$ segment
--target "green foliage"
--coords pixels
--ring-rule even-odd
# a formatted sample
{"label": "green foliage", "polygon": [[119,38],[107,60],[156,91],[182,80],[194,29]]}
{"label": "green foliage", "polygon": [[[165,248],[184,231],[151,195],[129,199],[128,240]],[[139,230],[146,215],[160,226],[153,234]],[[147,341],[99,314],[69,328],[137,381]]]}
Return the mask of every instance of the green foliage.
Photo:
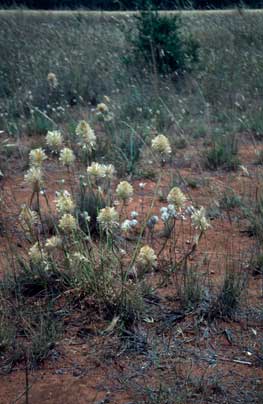
{"label": "green foliage", "polygon": [[42,314],[37,318],[35,320],[26,331],[27,336],[31,343],[29,353],[29,360],[33,367],[35,367],[45,359],[47,358],[51,350],[53,349],[58,338],[58,334],[60,333],[61,326],[58,321],[52,313],[48,313],[46,314]]}
{"label": "green foliage", "polygon": [[243,210],[245,216],[248,221],[248,226],[247,231],[249,235],[255,237],[258,241],[262,242],[263,240],[263,199],[262,190],[258,190],[257,192],[256,199],[255,201],[249,201],[249,202],[248,206],[245,206]]}
{"label": "green foliage", "polygon": [[242,202],[241,197],[234,192],[231,188],[228,188],[224,193],[220,201],[220,207],[223,209],[227,210],[236,208],[242,206]]}
{"label": "green foliage", "polygon": [[256,164],[261,165],[263,165],[263,150],[259,150],[256,154]]}
{"label": "green foliage", "polygon": [[54,347],[62,328],[61,322],[59,316],[55,315],[55,311],[50,296],[49,302],[45,302],[40,299],[37,304],[26,304],[21,295],[17,296],[16,304],[11,298],[10,290],[5,289],[5,298],[1,300],[0,313],[0,361],[2,371],[9,372],[15,364],[26,361],[29,368],[36,368],[43,360],[47,358]]}
{"label": "green foliage", "polygon": [[[97,216],[100,209],[105,208],[106,204],[104,200],[101,195],[97,191],[93,191],[90,187],[81,186],[80,191],[77,198],[77,213],[79,224],[81,228],[85,233],[89,233],[92,235],[99,234],[99,230],[97,222]],[[89,216],[89,220],[87,222],[87,215]]]}
{"label": "green foliage", "polygon": [[9,323],[8,322],[6,317],[0,308],[0,355],[1,355],[8,350],[8,349],[12,343],[15,337],[15,328]]}
{"label": "green foliage", "polygon": [[222,286],[216,300],[210,308],[209,311],[208,316],[210,319],[219,318],[231,318],[234,314],[240,304],[241,298],[246,286],[246,278],[242,268],[238,268],[236,264],[232,263],[227,263],[225,271],[225,274]]}
{"label": "green foliage", "polygon": [[204,294],[203,281],[200,275],[200,268],[196,265],[195,267],[194,265],[186,268],[185,269],[183,277],[183,286],[181,290],[181,299],[182,305],[184,309],[192,309],[197,307],[201,301]]}
{"label": "green foliage", "polygon": [[144,60],[160,73],[165,74],[185,71],[190,69],[193,64],[198,61],[198,45],[191,35],[187,38],[183,38],[181,31],[182,24],[179,16],[172,16],[162,15],[157,11],[149,7],[146,11],[141,11],[139,16],[135,16],[136,20],[137,36],[132,40],[136,56],[143,56]]}
{"label": "green foliage", "polygon": [[45,135],[48,131],[54,129],[53,127],[53,123],[48,119],[48,117],[43,114],[39,111],[38,112],[37,110],[32,113],[31,118],[28,123],[27,129],[27,133],[30,135],[34,135],[39,134]]}
{"label": "green foliage", "polygon": [[263,274],[263,253],[259,253],[252,259],[251,266],[255,275],[262,274]]}
{"label": "green foliage", "polygon": [[59,272],[55,266],[50,262],[47,271],[47,263],[39,264],[37,265],[32,263],[28,264],[22,259],[18,259],[20,268],[19,274],[14,277],[12,273],[7,275],[2,282],[1,288],[6,289],[11,295],[15,296],[32,297],[47,293],[53,296],[57,295],[59,291],[65,290],[65,286],[69,286],[70,278],[65,272]]}
{"label": "green foliage", "polygon": [[219,168],[223,168],[227,170],[236,170],[240,163],[239,159],[237,155],[238,151],[238,146],[236,138],[231,135],[226,136],[220,136],[216,137],[213,141],[212,147],[207,151],[205,153],[204,157],[205,167],[211,170],[216,170]]}

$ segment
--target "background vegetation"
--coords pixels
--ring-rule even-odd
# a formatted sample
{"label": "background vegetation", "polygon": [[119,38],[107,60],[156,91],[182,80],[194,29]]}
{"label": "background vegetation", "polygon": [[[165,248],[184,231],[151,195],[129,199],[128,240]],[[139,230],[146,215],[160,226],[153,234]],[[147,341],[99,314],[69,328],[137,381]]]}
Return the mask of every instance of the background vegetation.
{"label": "background vegetation", "polygon": [[[0,128],[19,138],[24,133],[45,133],[54,126],[61,126],[71,133],[78,119],[87,117],[89,113],[107,94],[111,99],[111,112],[116,118],[107,124],[107,130],[118,143],[119,157],[105,144],[101,146],[101,155],[107,155],[110,160],[126,161],[125,165],[133,168],[141,143],[134,133],[140,133],[141,139],[147,140],[150,126],[170,134],[175,142],[190,135],[196,137],[212,133],[217,137],[222,134],[251,131],[261,138],[263,126],[261,96],[263,91],[262,62],[262,23],[263,15],[259,12],[229,12],[225,14],[201,15],[182,13],[180,20],[176,21],[177,42],[174,46],[177,53],[180,48],[182,67],[179,73],[175,65],[166,75],[164,70],[159,74],[156,58],[159,54],[165,55],[167,50],[163,47],[160,31],[154,40],[154,55],[146,45],[140,19],[131,16],[111,17],[81,13],[73,14],[37,14],[32,16],[29,12],[18,11],[11,14],[1,13],[0,18],[0,56],[2,61],[0,69]],[[59,84],[54,90],[50,88],[47,77],[50,72],[56,75]],[[220,161],[226,162],[221,150],[230,142],[220,142]],[[195,59],[189,49],[189,44],[194,47]]]}
{"label": "background vegetation", "polygon": [[[0,207],[0,234],[4,257],[0,277],[0,371],[6,373],[24,364],[26,386],[20,397],[29,395],[28,375],[50,358],[57,368],[71,351],[70,344],[74,343],[74,367],[78,360],[75,349],[85,346],[88,352],[112,372],[113,364],[129,362],[118,381],[140,404],[208,402],[222,403],[222,393],[228,402],[262,402],[258,372],[263,362],[262,323],[262,286],[260,282],[263,272],[262,236],[263,232],[262,151],[263,129],[262,96],[263,90],[262,31],[263,13],[259,10],[234,10],[201,12],[159,13],[155,11],[135,13],[95,13],[76,11],[42,12],[19,9],[0,12]],[[86,353],[82,367],[77,369],[77,376],[89,376]],[[247,367],[241,380],[233,370],[234,363]],[[48,370],[42,381],[48,383]],[[193,363],[198,365],[198,372],[193,371]],[[226,374],[221,379],[219,369]],[[62,343],[64,352],[59,359]],[[155,381],[150,379],[153,370]]]}
{"label": "background vegetation", "polygon": [[[147,6],[148,0],[15,0],[1,0],[0,5],[7,6],[25,6],[30,8],[43,9],[53,9],[66,7],[67,8],[77,8],[82,7],[90,9],[115,10],[131,10]],[[154,0],[151,2],[160,9],[171,9],[194,8],[199,9],[232,7],[243,6],[255,8],[262,7],[263,3],[262,0],[160,0],[162,1]]]}

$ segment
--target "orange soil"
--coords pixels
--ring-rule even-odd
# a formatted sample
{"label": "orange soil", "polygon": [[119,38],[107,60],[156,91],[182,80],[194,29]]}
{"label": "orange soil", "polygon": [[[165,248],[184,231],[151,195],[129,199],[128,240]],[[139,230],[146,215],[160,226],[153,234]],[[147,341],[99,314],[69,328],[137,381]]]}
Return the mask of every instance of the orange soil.
{"label": "orange soil", "polygon": [[[131,366],[144,366],[145,358],[141,355],[134,356],[124,355],[116,356],[118,343],[118,339],[112,336],[102,337],[90,337],[86,340],[77,336],[77,332],[83,326],[81,317],[75,326],[70,321],[63,339],[56,344],[55,351],[60,352],[57,359],[49,359],[38,369],[29,373],[29,403],[38,404],[46,403],[69,404],[96,403],[106,398],[106,402],[120,404],[131,402],[135,397],[134,392],[129,385],[125,392],[120,386],[119,380],[131,374]],[[166,337],[175,333],[178,341],[184,341],[190,351],[197,350],[204,358],[210,349],[218,354],[217,364],[212,366],[206,361],[195,360],[190,352],[188,357],[166,361],[162,372],[155,364],[144,375],[144,383],[157,386],[161,377],[168,382],[175,370],[182,374],[190,373],[195,377],[200,377],[205,375],[205,379],[222,377],[222,384],[237,383],[233,388],[238,390],[245,379],[253,379],[259,387],[263,379],[263,369],[256,366],[254,356],[249,356],[249,349],[257,351],[259,338],[263,331],[262,324],[248,316],[237,322],[229,322],[217,321],[217,331],[205,337],[205,323],[200,323],[197,328],[193,316],[189,315],[184,320],[165,332]],[[201,241],[197,253],[192,257],[193,262],[198,262],[205,254],[210,262],[205,270],[207,279],[217,287],[222,281],[226,258],[248,264],[255,241],[239,230],[245,230],[247,224],[243,221],[235,221],[234,217],[239,213],[234,210],[229,216],[225,213],[212,221],[212,226]],[[196,147],[189,146],[187,150],[179,153],[178,159],[192,154],[193,158],[189,164],[178,170],[183,178],[206,178],[204,185],[195,189],[187,188],[195,205],[216,206],[226,189],[231,188],[241,196],[255,195],[260,175],[263,171],[261,167],[253,165],[255,158],[255,147],[245,143],[241,148],[240,153],[242,164],[248,167],[249,177],[245,176],[241,170],[236,173],[214,172],[201,172],[196,164]],[[17,163],[13,162],[10,174],[5,177],[1,184],[5,194],[6,211],[3,215],[10,239],[8,244],[4,236],[0,237],[0,273],[4,273],[6,269],[7,246],[13,243],[25,244],[17,226],[17,217],[21,204],[29,201],[30,189],[23,182],[23,173],[18,171]],[[0,392],[0,404],[24,402],[25,372],[22,364],[9,374],[1,377]],[[146,211],[152,198],[156,183],[152,181],[142,179],[133,182],[136,195],[127,210],[141,210],[141,203],[137,201],[142,198]],[[54,162],[46,164],[46,173],[47,195],[50,201],[54,200],[55,190],[65,188],[60,182],[62,175],[68,187],[74,185]],[[260,279],[248,272],[248,291],[244,303],[245,307],[262,305],[262,292]],[[167,308],[177,309],[175,290],[176,279],[158,292]],[[183,249],[189,248],[190,231],[188,221],[179,226],[184,226],[184,237],[180,239],[179,255]],[[174,169],[166,170],[161,185],[164,195],[170,189],[170,174]],[[159,215],[159,208],[166,205],[157,199],[151,211]],[[145,324],[141,327],[151,333],[155,328],[155,324]],[[229,342],[225,330],[229,330],[234,337],[233,342]],[[141,181],[147,183],[143,194],[139,187]],[[233,362],[236,358],[254,365]],[[156,248],[160,245],[160,239],[154,241]],[[107,324],[101,323],[99,327],[106,328]],[[109,351],[113,351],[113,356],[107,356]],[[156,282],[159,275],[155,274]],[[41,204],[45,205],[42,197]]]}

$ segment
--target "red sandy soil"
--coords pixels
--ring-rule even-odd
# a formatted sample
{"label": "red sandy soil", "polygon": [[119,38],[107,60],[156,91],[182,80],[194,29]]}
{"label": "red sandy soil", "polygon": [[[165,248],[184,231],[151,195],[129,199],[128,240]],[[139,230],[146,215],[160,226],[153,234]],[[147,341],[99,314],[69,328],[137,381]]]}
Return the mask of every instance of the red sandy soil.
{"label": "red sandy soil", "polygon": [[[203,380],[203,401],[196,401],[213,403],[214,389],[222,389],[221,403],[235,403],[244,391],[257,391],[262,393],[263,369],[259,364],[256,355],[263,337],[263,326],[256,316],[251,315],[251,307],[262,307],[262,279],[248,271],[248,289],[243,302],[244,316],[234,321],[217,320],[210,328],[205,321],[196,322],[195,315],[191,313],[170,327],[163,328],[163,323],[157,319],[152,323],[145,322],[137,327],[151,338],[161,339],[160,334],[169,342],[173,355],[163,356],[160,362],[151,364],[145,355],[126,352],[121,352],[119,340],[115,333],[105,336],[93,336],[79,337],[79,330],[92,328],[105,329],[108,323],[97,318],[93,319],[93,313],[75,313],[74,318],[68,320],[63,338],[57,342],[49,358],[37,369],[29,372],[29,403],[36,404],[109,403],[122,404],[146,402],[146,398],[140,395],[138,386],[158,386],[160,381],[174,384],[178,374],[186,380],[191,376],[197,380]],[[255,146],[245,141],[240,150],[241,163],[248,168],[249,176],[244,175],[243,170],[233,173],[204,171],[200,169],[198,147],[191,145],[177,154],[174,166],[166,169],[161,185],[164,196],[170,190],[170,174],[179,172],[183,179],[191,178],[203,182],[201,186],[194,189],[186,188],[196,206],[216,206],[226,189],[231,188],[242,197],[255,196],[263,169],[255,164]],[[233,219],[238,215],[238,210],[232,210],[229,215],[225,212],[211,222],[212,226],[207,232],[192,260],[197,263],[206,253],[210,263],[204,270],[207,279],[216,287],[222,283],[226,255],[235,262],[248,264],[256,241],[244,232],[247,222]],[[23,245],[24,242],[17,226],[17,218],[21,204],[29,201],[31,189],[22,182],[24,173],[19,162],[15,161],[10,163],[9,172],[1,183],[5,198],[6,211],[2,213],[9,236],[9,242],[4,235],[0,239],[0,271],[1,277],[8,270],[6,264],[7,251],[11,244]],[[25,373],[24,364],[20,364],[8,374],[0,376],[0,404],[25,403]],[[70,181],[66,172],[62,173],[55,163],[50,162],[45,165],[46,173],[47,195],[50,201],[54,200],[56,190],[67,187],[59,182],[63,176],[68,186]],[[157,182],[142,179],[133,181],[136,195],[127,210],[141,210],[137,199],[143,199],[146,211],[152,196]],[[167,310],[178,310],[178,300],[175,294],[176,279],[171,279],[168,285],[158,290],[162,306]],[[188,249],[189,226],[185,222],[184,238],[180,242],[180,249]],[[157,198],[152,212],[158,214],[160,206],[165,206],[166,202],[160,202]],[[140,182],[147,183],[143,195],[139,187]],[[177,161],[184,161],[181,168],[177,168]],[[216,359],[213,363],[211,351],[217,354]],[[159,278],[157,273],[151,281],[157,282]],[[155,239],[155,247],[161,242]]]}

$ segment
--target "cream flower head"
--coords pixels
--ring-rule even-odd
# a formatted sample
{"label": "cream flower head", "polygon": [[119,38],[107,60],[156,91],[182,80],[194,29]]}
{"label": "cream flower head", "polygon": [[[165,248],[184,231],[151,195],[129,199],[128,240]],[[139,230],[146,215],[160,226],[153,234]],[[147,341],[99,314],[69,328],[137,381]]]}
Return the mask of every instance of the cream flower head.
{"label": "cream flower head", "polygon": [[124,200],[122,201],[126,202],[132,197],[133,193],[133,187],[130,183],[126,181],[123,181],[119,183],[116,189],[116,193],[119,199]]}
{"label": "cream flower head", "polygon": [[95,162],[91,162],[93,163],[88,167],[87,166],[87,171],[88,175],[96,179],[102,178],[105,177],[105,165],[100,164]]}
{"label": "cream flower head", "polygon": [[29,250],[28,254],[29,254],[30,259],[33,264],[39,264],[44,262],[46,258],[46,254],[44,252],[41,247],[40,247],[38,242],[36,242]]}
{"label": "cream flower head", "polygon": [[54,73],[50,72],[47,76],[47,80],[51,88],[55,89],[58,85],[58,81],[57,77]]}
{"label": "cream flower head", "polygon": [[75,217],[73,216],[69,213],[65,213],[61,218],[58,225],[61,230],[65,232],[72,232],[76,230],[77,228],[77,223]]}
{"label": "cream flower head", "polygon": [[194,227],[202,232],[204,232],[211,226],[207,220],[206,216],[206,212],[204,207],[201,207],[198,211],[198,209],[195,210],[191,216],[192,224]]}
{"label": "cream flower head", "polygon": [[77,126],[76,131],[75,130],[76,134],[80,139],[80,143],[79,144],[90,151],[94,150],[95,149],[96,141],[96,137],[94,131],[91,127],[87,121],[81,120]]}
{"label": "cream flower head", "polygon": [[172,204],[179,210],[183,207],[186,200],[186,197],[182,191],[177,187],[175,187],[171,189],[167,197],[167,201],[171,204]]}
{"label": "cream flower head", "polygon": [[102,228],[104,230],[112,230],[117,227],[118,227],[119,223],[118,224],[119,217],[118,213],[114,207],[107,207],[100,210],[98,216],[97,215],[97,220],[99,224]]}
{"label": "cream flower head", "polygon": [[105,102],[110,103],[110,98],[106,95],[104,95],[103,98]]}
{"label": "cream flower head", "polygon": [[107,105],[104,103],[99,103],[97,106],[97,111],[101,113],[108,113],[109,110]]}
{"label": "cream flower head", "polygon": [[48,131],[46,137],[46,142],[49,147],[54,151],[58,151],[61,147],[63,143],[63,138],[61,132],[57,130],[53,130],[55,131]]}
{"label": "cream flower head", "polygon": [[38,148],[30,151],[29,156],[31,166],[40,167],[42,166],[43,162],[43,161],[47,159],[47,157],[43,149],[42,148]]}
{"label": "cream flower head", "polygon": [[73,164],[75,160],[75,156],[73,152],[70,148],[69,148],[66,147],[61,150],[59,159],[63,165],[68,167],[72,165],[74,165]]}
{"label": "cream flower head", "polygon": [[146,245],[141,248],[137,258],[137,262],[141,265],[146,267],[151,268],[155,266],[157,262],[157,257],[154,251],[150,246]]}
{"label": "cream flower head", "polygon": [[60,215],[61,214],[67,213],[71,213],[74,211],[75,207],[75,205],[69,192],[65,190],[64,191],[58,192],[58,194],[55,200],[56,208]]}
{"label": "cream flower head", "polygon": [[19,219],[20,222],[22,227],[26,229],[27,231],[32,229],[33,226],[38,223],[38,216],[36,212],[30,209],[27,205],[23,205],[20,212]]}
{"label": "cream flower head", "polygon": [[107,164],[109,165],[104,165],[104,173],[106,178],[111,179],[112,179],[115,173],[115,169],[113,165],[111,164]]}
{"label": "cream flower head", "polygon": [[46,240],[45,247],[48,250],[53,250],[62,246],[62,239],[58,236],[52,236]]}
{"label": "cream flower head", "polygon": [[25,175],[24,178],[25,181],[32,186],[32,190],[35,192],[39,192],[40,189],[43,184],[43,173],[41,168],[39,167],[34,167],[34,166],[30,168]]}
{"label": "cream flower head", "polygon": [[158,153],[162,155],[169,155],[171,152],[171,147],[168,138],[162,134],[158,135],[152,140],[152,147],[153,151]]}

